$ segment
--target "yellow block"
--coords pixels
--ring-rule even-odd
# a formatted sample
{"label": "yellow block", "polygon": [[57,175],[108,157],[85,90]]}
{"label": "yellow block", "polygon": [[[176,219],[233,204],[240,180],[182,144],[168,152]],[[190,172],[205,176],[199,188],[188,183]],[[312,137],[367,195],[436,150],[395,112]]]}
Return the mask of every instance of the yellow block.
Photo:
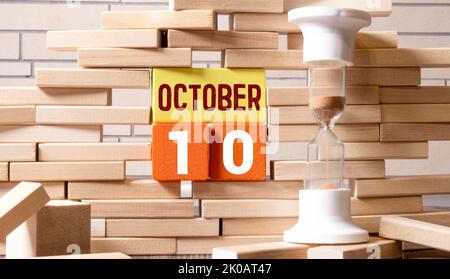
{"label": "yellow block", "polygon": [[253,122],[266,123],[266,96],[265,73],[264,69],[203,69],[181,68],[155,68],[153,72],[153,95],[152,114],[154,123],[201,122],[205,123],[214,122]]}

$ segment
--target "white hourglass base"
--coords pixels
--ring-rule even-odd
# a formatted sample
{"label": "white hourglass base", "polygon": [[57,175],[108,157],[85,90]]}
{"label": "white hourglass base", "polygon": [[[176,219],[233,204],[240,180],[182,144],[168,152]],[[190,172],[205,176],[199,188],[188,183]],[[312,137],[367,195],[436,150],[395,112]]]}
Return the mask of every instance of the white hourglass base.
{"label": "white hourglass base", "polygon": [[292,228],[284,232],[284,241],[293,243],[316,244],[346,244],[367,242],[369,238],[368,232],[352,224],[351,220],[350,205],[350,189],[331,189],[324,190],[318,189],[316,190],[300,190],[299,195],[299,222]]}

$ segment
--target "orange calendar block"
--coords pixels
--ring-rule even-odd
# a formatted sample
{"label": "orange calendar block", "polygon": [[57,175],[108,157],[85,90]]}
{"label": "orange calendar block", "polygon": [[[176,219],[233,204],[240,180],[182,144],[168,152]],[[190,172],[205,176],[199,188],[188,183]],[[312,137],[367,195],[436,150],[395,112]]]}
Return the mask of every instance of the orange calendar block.
{"label": "orange calendar block", "polygon": [[266,126],[261,124],[253,123],[213,123],[209,125],[211,128],[210,151],[209,172],[210,179],[214,180],[225,181],[229,180],[234,181],[258,181],[265,180],[266,174],[266,156],[265,152],[266,136]]}
{"label": "orange calendar block", "polygon": [[209,128],[206,124],[198,123],[180,123],[176,124],[154,124],[152,128],[152,171],[154,179],[160,181],[170,181],[189,180],[200,181],[208,179],[209,149],[208,140],[210,132]]}

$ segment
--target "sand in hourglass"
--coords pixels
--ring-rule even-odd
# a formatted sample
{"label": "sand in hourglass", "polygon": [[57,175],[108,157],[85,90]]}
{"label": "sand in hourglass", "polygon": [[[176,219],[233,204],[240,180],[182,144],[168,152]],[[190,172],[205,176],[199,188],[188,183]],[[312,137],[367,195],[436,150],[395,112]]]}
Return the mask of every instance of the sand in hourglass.
{"label": "sand in hourglass", "polygon": [[329,182],[326,182],[322,184],[319,188],[320,189],[336,189],[336,187],[333,183]]}
{"label": "sand in hourglass", "polygon": [[345,97],[341,96],[314,96],[310,98],[310,107],[313,111],[316,116],[324,125],[328,126],[333,119],[335,117],[341,113],[344,109],[345,105]]}

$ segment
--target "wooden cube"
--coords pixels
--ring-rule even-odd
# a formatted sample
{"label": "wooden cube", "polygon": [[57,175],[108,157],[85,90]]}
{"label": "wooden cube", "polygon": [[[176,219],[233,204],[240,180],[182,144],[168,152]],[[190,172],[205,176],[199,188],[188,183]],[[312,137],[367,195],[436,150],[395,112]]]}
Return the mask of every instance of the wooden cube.
{"label": "wooden cube", "polygon": [[[266,126],[254,123],[249,123],[223,124],[213,123],[211,126],[212,134],[210,150],[209,172],[211,180],[218,180],[222,181],[229,180],[260,181],[265,180],[266,172],[266,156],[265,152],[266,134]],[[237,133],[240,133],[250,139],[251,137],[251,142],[249,146]],[[231,141],[231,150],[227,146]],[[252,147],[252,152],[249,151]]]}
{"label": "wooden cube", "polygon": [[208,142],[209,126],[199,123],[181,124],[154,124],[152,128],[152,164],[153,168],[152,173],[155,180],[162,181],[193,180],[198,180],[200,181],[208,179],[209,147]]}
{"label": "wooden cube", "polygon": [[51,201],[25,222],[7,236],[6,247],[6,258],[24,258],[40,256],[46,256],[61,255],[73,253],[90,253],[90,206],[89,204],[65,200],[63,201]]}

